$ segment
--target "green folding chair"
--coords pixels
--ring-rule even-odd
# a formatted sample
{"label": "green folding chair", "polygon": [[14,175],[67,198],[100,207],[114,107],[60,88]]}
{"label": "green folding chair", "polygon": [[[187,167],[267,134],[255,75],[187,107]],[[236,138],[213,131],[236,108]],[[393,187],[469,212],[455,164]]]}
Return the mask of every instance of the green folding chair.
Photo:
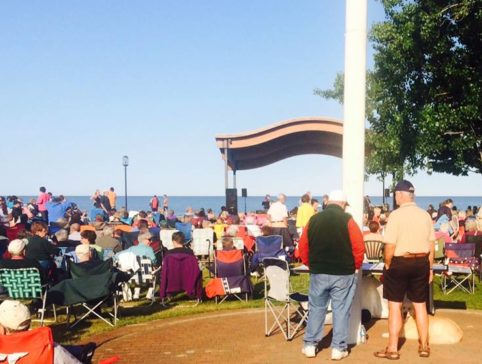
{"label": "green folding chair", "polygon": [[[13,299],[42,299],[42,308],[40,311],[40,321],[42,327],[44,323],[45,310],[47,298],[47,284],[42,285],[40,273],[37,268],[22,268],[12,269],[2,268],[0,271],[0,284],[4,286],[7,290],[9,297]],[[55,306],[53,305],[54,322],[57,320]]]}

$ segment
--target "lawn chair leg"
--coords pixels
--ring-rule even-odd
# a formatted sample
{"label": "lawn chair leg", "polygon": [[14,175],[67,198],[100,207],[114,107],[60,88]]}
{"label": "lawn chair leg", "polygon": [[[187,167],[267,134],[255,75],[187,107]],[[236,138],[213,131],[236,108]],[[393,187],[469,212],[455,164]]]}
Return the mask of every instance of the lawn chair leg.
{"label": "lawn chair leg", "polygon": [[151,300],[152,300],[153,294],[153,288],[152,286],[148,288],[146,295],[146,299]]}
{"label": "lawn chair leg", "polygon": [[138,300],[140,297],[140,287],[135,287],[134,289],[133,300]]}
{"label": "lawn chair leg", "polygon": [[118,317],[118,310],[117,299],[115,295],[114,295],[113,299],[114,301],[114,305],[113,309],[114,313],[114,327],[117,323]]}
{"label": "lawn chair leg", "polygon": [[287,327],[287,338],[285,338],[289,341],[291,341],[291,330],[290,332],[291,324],[291,317],[290,308],[291,304],[289,302],[287,305],[287,321],[286,319]]}
{"label": "lawn chair leg", "polygon": [[286,332],[283,328],[284,326],[282,320],[290,320],[288,319],[290,318],[285,316],[285,312],[287,309],[287,304],[285,304],[278,312],[276,309],[268,300],[265,300],[265,306],[269,309],[272,314],[274,318],[274,321],[270,329],[266,328],[268,327],[267,321],[267,317],[265,315],[265,325],[266,327],[265,336],[269,336],[277,326],[279,330],[280,330],[285,338],[285,340],[288,340],[287,330]]}
{"label": "lawn chair leg", "polygon": [[42,298],[42,308],[40,322],[41,326],[44,326],[44,319],[45,313],[46,301],[47,295],[45,292]]}
{"label": "lawn chair leg", "polygon": [[265,336],[269,336],[268,333],[268,309],[267,304],[268,306],[267,299],[265,299],[265,316],[264,314],[265,318]]}
{"label": "lawn chair leg", "polygon": [[[73,324],[70,328],[74,327],[88,316],[92,314],[106,323],[111,326],[115,326],[115,324],[113,324],[105,318],[98,314],[95,310],[99,307],[101,306],[104,301],[101,301],[92,307],[87,306],[85,303],[81,305],[88,311],[82,316],[82,317]],[[114,322],[116,322],[115,319]]]}
{"label": "lawn chair leg", "polygon": [[[67,323],[67,327],[70,328],[70,321],[71,311],[73,308],[73,306],[67,306],[66,309],[67,319],[66,317]],[[76,319],[75,313],[74,312],[74,322]]]}

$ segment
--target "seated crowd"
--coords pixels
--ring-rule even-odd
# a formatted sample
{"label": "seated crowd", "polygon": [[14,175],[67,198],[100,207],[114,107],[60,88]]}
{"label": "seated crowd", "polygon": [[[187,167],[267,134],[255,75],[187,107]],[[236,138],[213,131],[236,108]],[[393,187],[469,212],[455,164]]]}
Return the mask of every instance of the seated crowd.
{"label": "seated crowd", "polygon": [[[56,283],[68,277],[68,262],[74,262],[88,270],[92,269],[111,257],[118,261],[126,253],[132,253],[136,257],[149,259],[155,267],[170,261],[189,265],[188,274],[193,287],[185,287],[185,281],[173,279],[167,283],[161,281],[160,295],[162,299],[171,292],[169,286],[183,289],[189,294],[200,298],[199,286],[202,288],[201,257],[196,257],[193,242],[196,229],[213,229],[213,248],[223,252],[237,250],[235,241],[241,241],[243,257],[246,261],[247,271],[256,272],[258,266],[253,263],[256,252],[256,238],[260,236],[282,235],[279,255],[290,261],[297,259],[297,242],[305,225],[318,210],[319,203],[308,193],[301,197],[300,206],[288,212],[285,203],[286,197],[281,194],[276,202],[267,204],[268,211],[264,213],[233,214],[223,207],[217,217],[211,209],[194,211],[189,207],[181,218],[173,210],[131,213],[123,208],[117,211],[108,202],[108,193],[93,197],[95,204],[90,214],[83,213],[67,202],[63,196],[53,199],[54,205],[49,206],[48,214],[39,212],[33,200],[26,207],[18,200],[13,202],[12,207],[4,211],[8,216],[0,227],[0,245],[2,254],[0,269],[37,268],[44,282]],[[482,235],[482,214],[476,208],[470,207],[465,211],[458,211],[451,200],[443,201],[438,210],[429,209],[439,238],[447,242],[467,243],[470,237]],[[365,240],[383,241],[383,231],[390,214],[385,208],[367,205],[364,224]],[[167,249],[167,241],[160,241],[161,231],[171,230],[172,246]],[[171,266],[161,271],[161,276],[168,270],[179,272]],[[64,260],[60,265],[56,256],[63,255]],[[206,266],[211,273],[215,272],[214,266]],[[0,328],[2,323],[0,309]],[[137,262],[131,262],[134,268]]]}

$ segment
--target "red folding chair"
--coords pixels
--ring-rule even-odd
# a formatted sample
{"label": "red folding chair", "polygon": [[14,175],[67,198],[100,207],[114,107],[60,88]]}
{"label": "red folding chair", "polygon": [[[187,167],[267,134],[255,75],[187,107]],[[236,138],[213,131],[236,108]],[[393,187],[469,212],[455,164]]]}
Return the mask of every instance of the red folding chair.
{"label": "red folding chair", "polygon": [[449,243],[445,243],[445,249],[446,263],[448,267],[447,271],[442,276],[442,291],[447,295],[458,288],[470,294],[474,294],[475,288],[475,278],[474,271],[479,270],[479,259],[474,257],[475,251],[475,244],[465,243],[467,244]]}
{"label": "red folding chair", "polygon": [[14,334],[0,336],[0,362],[4,362],[22,364],[53,363],[54,357],[54,344],[51,329],[48,327],[42,327],[33,330],[22,332],[12,333]]}
{"label": "red folding chair", "polygon": [[[220,304],[230,296],[234,297],[243,302],[242,295],[244,295],[244,299],[247,303],[248,297],[252,291],[251,283],[247,274],[246,265],[243,252],[242,250],[217,250],[215,253],[215,280],[217,280],[222,287],[222,291],[216,292],[215,301]],[[222,296],[222,299],[217,299]]]}

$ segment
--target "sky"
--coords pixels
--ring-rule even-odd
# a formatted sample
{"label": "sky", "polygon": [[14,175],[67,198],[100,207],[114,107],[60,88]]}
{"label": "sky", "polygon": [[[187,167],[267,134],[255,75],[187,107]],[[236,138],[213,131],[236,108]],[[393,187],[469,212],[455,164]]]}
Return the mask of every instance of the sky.
{"label": "sky", "polygon": [[[215,143],[215,135],[250,131],[290,118],[315,115],[343,119],[343,106],[313,95],[313,88],[330,89],[337,72],[343,72],[345,2],[341,0],[281,0],[247,1],[213,0],[105,1],[83,0],[61,1],[0,1],[0,119],[2,164],[12,173],[2,178],[0,194],[32,195],[43,185],[55,194],[84,195],[113,186],[123,192],[124,180],[123,155],[129,155],[128,186],[130,195],[224,195],[224,165]],[[247,188],[250,195],[284,192],[289,195],[300,195],[307,191],[319,195],[342,186],[342,159],[318,155],[305,155],[287,159],[263,168],[237,172],[237,186]],[[411,178],[419,195],[480,195],[482,176],[456,177],[443,174],[428,175],[421,173]],[[384,19],[383,9],[379,1],[369,0],[368,26]],[[382,185],[374,176],[365,183],[365,193],[381,196]],[[368,67],[373,66],[371,46],[368,50]]]}

